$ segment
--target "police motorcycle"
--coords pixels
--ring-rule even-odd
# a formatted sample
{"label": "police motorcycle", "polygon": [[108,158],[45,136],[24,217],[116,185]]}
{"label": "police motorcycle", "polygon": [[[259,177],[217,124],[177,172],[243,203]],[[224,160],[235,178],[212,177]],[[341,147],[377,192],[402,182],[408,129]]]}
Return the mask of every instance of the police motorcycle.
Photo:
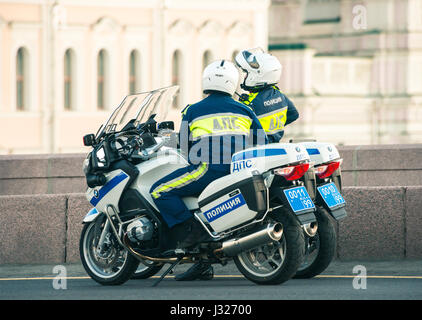
{"label": "police motorcycle", "polygon": [[290,140],[290,142],[295,142],[305,148],[310,157],[312,165],[312,169],[307,171],[301,179],[305,185],[309,194],[316,206],[316,214],[318,228],[315,232],[314,236],[305,235],[306,250],[305,251],[305,258],[302,264],[299,268],[294,278],[311,278],[323,272],[328,266],[334,258],[336,245],[336,234],[334,222],[342,219],[346,217],[347,213],[345,209],[346,203],[341,193],[342,189],[341,166],[343,160],[334,144],[325,142],[318,142],[315,140],[308,140],[298,141]]}
{"label": "police motorcycle", "polygon": [[300,179],[310,166],[310,158],[304,147],[294,144],[274,144],[246,149],[235,153],[232,158],[231,173],[210,183],[197,197],[187,197],[182,199],[208,235],[208,239],[190,248],[169,249],[164,245],[168,229],[153,201],[149,191],[154,182],[173,171],[189,164],[179,150],[166,146],[172,138],[173,123],[169,121],[157,122],[167,116],[178,86],[172,86],[126,97],[96,134],[84,135],[84,145],[92,148],[83,165],[88,187],[85,196],[93,207],[84,217],[79,247],[82,264],[90,277],[102,285],[114,285],[123,284],[137,272],[139,278],[148,278],[158,273],[166,263],[171,265],[153,285],[157,285],[179,263],[195,263],[199,261],[224,265],[232,259],[239,270],[247,279],[258,284],[280,284],[292,278],[303,261],[305,244],[304,230],[309,230],[316,221],[315,206]]}

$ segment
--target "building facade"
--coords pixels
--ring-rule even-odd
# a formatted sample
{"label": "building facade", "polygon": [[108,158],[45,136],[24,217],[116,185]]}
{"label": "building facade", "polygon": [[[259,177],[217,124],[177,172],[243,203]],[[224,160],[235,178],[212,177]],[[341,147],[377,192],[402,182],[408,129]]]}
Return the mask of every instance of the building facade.
{"label": "building facade", "polygon": [[240,49],[258,46],[266,48],[268,44],[268,9],[270,2],[266,0],[62,0],[0,0],[0,154],[83,152],[87,150],[82,144],[82,135],[95,131],[126,94],[145,91],[178,83],[181,89],[170,115],[177,123],[180,119],[180,111],[186,104],[195,102],[202,98],[201,85],[201,76],[204,65],[218,58],[230,59]]}
{"label": "building facade", "polygon": [[258,46],[268,50],[279,58],[284,68],[279,86],[294,102],[300,113],[300,119],[286,128],[285,142],[290,138],[323,140],[346,145],[404,143],[422,143],[422,1],[416,0],[91,0],[0,0],[0,154],[86,152],[87,148],[82,146],[82,135],[94,132],[126,94],[179,84],[181,89],[168,118],[179,124],[181,108],[202,99],[201,74],[204,66],[215,59],[231,59],[239,50]]}
{"label": "building facade", "polygon": [[371,144],[422,143],[422,1],[418,0],[273,0],[269,12],[269,50],[280,59],[283,65],[283,73],[280,83],[281,89],[292,98],[301,112],[301,119],[287,128],[288,136],[296,138],[312,138],[334,142],[338,144]]}

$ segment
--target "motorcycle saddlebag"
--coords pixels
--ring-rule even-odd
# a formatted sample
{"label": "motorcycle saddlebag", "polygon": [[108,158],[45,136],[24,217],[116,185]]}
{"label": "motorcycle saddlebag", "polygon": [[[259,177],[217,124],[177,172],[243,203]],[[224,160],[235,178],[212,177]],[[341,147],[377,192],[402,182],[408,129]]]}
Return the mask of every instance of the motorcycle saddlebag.
{"label": "motorcycle saddlebag", "polygon": [[267,207],[267,190],[262,175],[258,171],[250,172],[244,171],[227,175],[212,182],[201,194],[198,199],[198,204],[201,211],[199,215],[202,221],[210,226],[216,232],[221,232],[237,226],[243,223],[253,219],[258,215],[266,213]]}

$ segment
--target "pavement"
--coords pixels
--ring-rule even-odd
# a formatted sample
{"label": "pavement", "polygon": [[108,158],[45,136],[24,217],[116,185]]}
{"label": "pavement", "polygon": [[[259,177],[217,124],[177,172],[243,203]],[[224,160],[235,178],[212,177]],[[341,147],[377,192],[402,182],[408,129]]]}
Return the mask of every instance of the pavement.
{"label": "pavement", "polygon": [[[339,276],[355,276],[361,273],[361,268],[354,270],[356,266],[365,266],[367,277],[386,277],[409,276],[422,277],[422,259],[414,260],[407,259],[405,260],[377,261],[343,261],[335,260],[329,266],[320,276],[338,275]],[[53,277],[57,276],[57,272],[53,272],[53,268],[58,265],[62,265],[66,267],[67,277],[88,277],[81,263],[74,263],[72,264],[20,264],[0,265],[0,279],[21,278]],[[237,276],[241,275],[233,263],[228,263],[226,266],[214,265],[214,269],[215,275],[230,275]],[[176,267],[173,275],[183,272],[189,268],[192,264],[184,264]],[[165,271],[165,266],[158,275]]]}
{"label": "pavement", "polygon": [[[90,300],[88,304],[71,307],[62,305],[63,310],[77,312],[79,317],[81,310],[92,310],[98,318],[98,311],[103,310],[109,317],[110,307],[109,300],[130,301],[136,300],[136,304],[127,301],[126,307],[135,307],[145,313],[151,312],[156,318],[184,318],[172,312],[182,306],[198,306],[206,310],[208,318],[219,319],[214,316],[221,306],[242,305],[246,304],[251,305],[252,311],[250,319],[256,319],[265,312],[280,307],[280,300],[291,300],[281,308],[290,307],[297,311],[303,305],[291,304],[292,300],[307,300],[307,306],[314,300],[319,302],[325,300],[357,300],[361,301],[388,300],[388,304],[374,304],[374,311],[379,315],[380,309],[385,310],[386,306],[394,310],[402,310],[390,302],[394,300],[418,302],[422,297],[422,260],[403,260],[399,261],[335,261],[320,275],[311,279],[292,279],[280,285],[259,286],[243,277],[232,263],[224,267],[215,265],[215,278],[211,281],[199,281],[179,282],[174,280],[174,275],[186,270],[191,264],[178,266],[173,274],[167,276],[158,286],[153,287],[159,275],[143,280],[130,280],[119,286],[102,286],[88,277],[81,264],[63,264],[64,268],[53,265],[0,265],[0,302],[5,303],[5,307],[19,310],[30,310],[32,317],[35,307],[44,315],[50,306],[51,300],[82,303],[82,300]],[[100,303],[104,302],[104,307],[90,305],[93,300]],[[13,303],[17,303],[14,308]]]}

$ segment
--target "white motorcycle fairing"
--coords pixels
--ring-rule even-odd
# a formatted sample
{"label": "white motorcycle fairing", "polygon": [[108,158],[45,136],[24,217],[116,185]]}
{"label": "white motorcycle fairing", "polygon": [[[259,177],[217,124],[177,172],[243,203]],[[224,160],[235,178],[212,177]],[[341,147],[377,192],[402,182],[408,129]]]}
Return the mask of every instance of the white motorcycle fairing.
{"label": "white motorcycle fairing", "polygon": [[118,209],[118,204],[121,195],[125,187],[129,180],[129,175],[122,170],[118,169],[105,174],[107,181],[103,186],[92,188],[88,188],[86,194],[86,198],[95,209],[99,212],[105,212],[108,206],[111,206]]}
{"label": "white motorcycle fairing", "polygon": [[298,144],[288,143],[275,143],[271,144],[247,149],[236,153],[232,156],[231,171],[232,173],[241,171],[245,169],[251,169],[256,170],[261,173],[263,173],[275,168],[301,161],[310,160],[309,155],[304,147]]}
{"label": "white motorcycle fairing", "polygon": [[100,214],[100,213],[95,207],[88,211],[88,212],[84,218],[83,221],[83,223],[88,223],[95,220]]}
{"label": "white motorcycle fairing", "polygon": [[341,159],[338,151],[334,144],[330,143],[320,142],[300,142],[296,143],[303,146],[306,150],[315,166],[335,160]]}

